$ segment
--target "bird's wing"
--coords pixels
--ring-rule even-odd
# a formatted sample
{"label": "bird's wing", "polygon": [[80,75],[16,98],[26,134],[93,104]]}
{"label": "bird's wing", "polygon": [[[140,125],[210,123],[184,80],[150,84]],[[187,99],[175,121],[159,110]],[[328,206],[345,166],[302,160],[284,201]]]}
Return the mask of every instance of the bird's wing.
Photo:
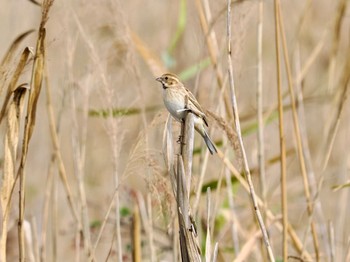
{"label": "bird's wing", "polygon": [[188,108],[195,114],[203,119],[206,125],[207,127],[208,125],[205,113],[204,114],[203,110],[198,102],[192,93],[186,88],[185,87],[187,98],[188,96]]}

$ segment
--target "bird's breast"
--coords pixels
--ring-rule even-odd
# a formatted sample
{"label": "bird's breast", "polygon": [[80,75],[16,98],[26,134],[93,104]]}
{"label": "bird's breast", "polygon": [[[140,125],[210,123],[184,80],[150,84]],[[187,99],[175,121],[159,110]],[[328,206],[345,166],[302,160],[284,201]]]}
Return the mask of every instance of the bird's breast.
{"label": "bird's breast", "polygon": [[185,112],[180,110],[182,110],[185,108],[184,99],[184,97],[175,89],[174,91],[172,88],[168,88],[163,90],[163,97],[164,105],[165,105],[169,112],[175,119],[179,121],[185,117]]}

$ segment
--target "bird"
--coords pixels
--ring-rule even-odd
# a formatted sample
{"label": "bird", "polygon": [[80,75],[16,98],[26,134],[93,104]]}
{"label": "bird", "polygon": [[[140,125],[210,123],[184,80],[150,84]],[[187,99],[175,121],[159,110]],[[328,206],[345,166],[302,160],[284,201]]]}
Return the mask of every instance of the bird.
{"label": "bird", "polygon": [[194,127],[197,132],[202,136],[211,154],[217,153],[217,150],[214,144],[210,138],[207,131],[208,124],[205,113],[197,100],[194,96],[184,85],[176,75],[171,73],[166,73],[161,76],[155,79],[162,84],[163,90],[163,101],[165,106],[173,118],[179,122],[183,122],[186,116],[186,111],[191,111],[194,115]]}

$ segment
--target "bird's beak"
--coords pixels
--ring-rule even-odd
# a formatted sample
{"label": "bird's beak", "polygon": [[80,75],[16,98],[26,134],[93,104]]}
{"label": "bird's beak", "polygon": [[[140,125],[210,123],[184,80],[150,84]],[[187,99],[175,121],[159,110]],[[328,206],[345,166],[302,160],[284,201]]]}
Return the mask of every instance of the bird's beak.
{"label": "bird's beak", "polygon": [[162,82],[162,78],[160,77],[159,77],[155,79],[156,81],[161,82]]}

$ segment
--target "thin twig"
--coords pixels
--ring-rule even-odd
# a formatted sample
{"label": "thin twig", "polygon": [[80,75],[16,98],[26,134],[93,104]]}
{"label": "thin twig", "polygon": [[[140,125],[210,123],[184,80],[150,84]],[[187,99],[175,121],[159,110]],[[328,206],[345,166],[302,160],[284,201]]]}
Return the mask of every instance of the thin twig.
{"label": "thin twig", "polygon": [[266,205],[266,195],[265,160],[265,154],[264,131],[263,108],[263,63],[262,59],[263,39],[263,12],[264,4],[263,0],[259,1],[258,21],[257,44],[257,58],[258,62],[257,73],[257,108],[258,130],[257,134],[258,144],[258,163],[259,167],[260,187],[260,191],[262,200]]}
{"label": "thin twig", "polygon": [[[263,0],[259,0],[258,14],[257,43],[257,64],[258,62],[257,71],[257,91],[256,95],[257,103],[257,116],[258,130],[257,134],[258,152],[257,156],[260,182],[260,191],[261,197],[265,205],[267,205],[266,198],[266,185],[265,162],[265,153],[264,130],[263,107],[263,57],[262,59],[263,51],[263,20],[264,2]],[[266,260],[266,254],[262,248],[262,255]],[[266,223],[266,216],[263,212],[264,223]]]}

